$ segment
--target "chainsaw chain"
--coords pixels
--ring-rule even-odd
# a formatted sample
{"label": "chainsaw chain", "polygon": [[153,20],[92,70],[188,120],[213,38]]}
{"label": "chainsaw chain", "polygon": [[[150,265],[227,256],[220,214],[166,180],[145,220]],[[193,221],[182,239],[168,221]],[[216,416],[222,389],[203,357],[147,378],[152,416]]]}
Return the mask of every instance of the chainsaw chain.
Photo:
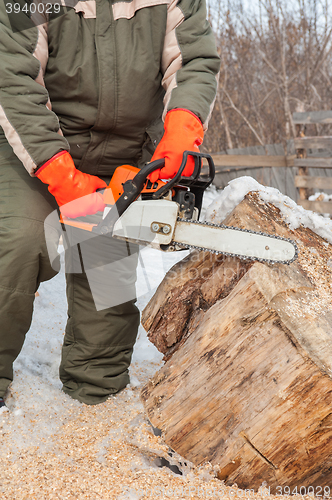
{"label": "chainsaw chain", "polygon": [[201,222],[196,220],[186,219],[178,217],[177,220],[179,222],[186,222],[192,224],[192,223],[196,224],[235,230],[237,231],[250,233],[264,236],[289,242],[295,247],[295,255],[291,260],[283,261],[244,256],[240,254],[235,254],[227,252],[223,252],[215,250],[211,250],[207,248],[184,244],[177,242],[170,243],[176,245],[183,247],[185,249],[193,249],[201,251],[207,251],[211,253],[224,255],[232,257],[236,257],[242,260],[258,261],[263,263],[276,264],[276,263],[283,264],[289,264],[298,258],[298,248],[296,244],[293,240],[275,235],[268,234],[263,232],[253,231],[232,226],[228,226],[223,224],[216,224],[209,222]]}

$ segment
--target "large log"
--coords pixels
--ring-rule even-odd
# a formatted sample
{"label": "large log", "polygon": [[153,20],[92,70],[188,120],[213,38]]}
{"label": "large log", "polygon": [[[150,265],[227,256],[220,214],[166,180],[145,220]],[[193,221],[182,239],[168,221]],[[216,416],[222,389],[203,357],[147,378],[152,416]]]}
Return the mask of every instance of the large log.
{"label": "large log", "polygon": [[165,442],[182,456],[196,464],[201,464],[207,461],[219,467],[218,477],[230,485],[235,483],[242,488],[259,488],[265,480],[273,493],[279,493],[281,487],[314,487],[319,495],[319,486],[331,486],[332,478],[332,260],[331,245],[307,228],[301,227],[294,231],[289,229],[277,208],[261,201],[257,193],[249,193],[224,222],[230,225],[258,230],[296,239],[299,249],[299,259],[290,265],[255,263],[197,252],[186,258],[171,269],[143,313],[142,323],[152,341],[165,356],[166,363],[142,391],[142,397],[150,422],[162,431]]}

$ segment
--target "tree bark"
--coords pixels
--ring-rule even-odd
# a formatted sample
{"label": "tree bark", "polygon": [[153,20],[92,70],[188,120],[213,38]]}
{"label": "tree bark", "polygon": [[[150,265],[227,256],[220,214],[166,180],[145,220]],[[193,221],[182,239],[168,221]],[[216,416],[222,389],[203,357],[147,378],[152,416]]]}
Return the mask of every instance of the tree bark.
{"label": "tree bark", "polygon": [[304,226],[292,232],[283,220],[277,208],[260,200],[257,193],[250,193],[234,210],[224,223],[296,239],[299,249],[299,258],[290,265],[256,263],[196,252],[172,268],[143,313],[142,322],[151,340],[165,356],[166,363],[142,391],[142,398],[151,423],[162,431],[165,442],[182,456],[196,464],[201,464],[207,461],[219,467],[218,477],[228,485],[235,483],[241,488],[259,488],[265,480],[273,493],[280,493],[277,487],[315,487],[331,486],[332,474],[332,256],[331,245]]}

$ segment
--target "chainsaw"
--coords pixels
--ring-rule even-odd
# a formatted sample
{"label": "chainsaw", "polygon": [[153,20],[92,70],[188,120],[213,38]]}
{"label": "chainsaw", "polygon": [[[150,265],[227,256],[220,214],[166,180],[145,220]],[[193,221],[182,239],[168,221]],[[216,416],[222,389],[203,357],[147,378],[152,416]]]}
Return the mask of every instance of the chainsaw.
{"label": "chainsaw", "polygon": [[[124,165],[117,168],[107,188],[101,191],[106,206],[102,219],[97,223],[90,223],[62,216],[61,222],[66,225],[89,231],[98,235],[108,235],[123,240],[155,248],[164,252],[172,252],[187,249],[195,249],[224,255],[274,264],[278,263],[289,264],[297,258],[297,247],[295,241],[277,236],[221,224],[216,224],[199,220],[204,192],[214,179],[215,169],[211,155],[187,151],[183,155],[181,166],[175,177],[168,181],[159,180],[153,184],[148,178],[150,173],[165,166],[165,159],[153,161],[141,169],[128,165]],[[194,173],[189,177],[181,177],[189,155],[195,159]],[[208,173],[203,176],[201,170],[203,157],[207,160]]]}

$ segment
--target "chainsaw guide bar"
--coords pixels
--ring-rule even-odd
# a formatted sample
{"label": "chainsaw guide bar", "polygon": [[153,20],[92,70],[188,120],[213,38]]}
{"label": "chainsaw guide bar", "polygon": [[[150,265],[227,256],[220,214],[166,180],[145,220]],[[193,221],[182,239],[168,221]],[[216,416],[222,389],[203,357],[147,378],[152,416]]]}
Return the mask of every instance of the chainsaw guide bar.
{"label": "chainsaw guide bar", "polygon": [[272,264],[289,264],[296,260],[298,256],[298,248],[296,244],[293,240],[275,235],[268,234],[263,232],[258,232],[222,224],[216,224],[205,221],[203,222],[192,220],[183,219],[179,217],[176,221],[188,224],[194,224],[224,229],[228,229],[244,233],[266,237],[267,241],[272,239],[279,240],[291,244],[294,250],[294,255],[292,258],[285,260],[262,258],[253,255],[247,256],[240,254],[212,249],[196,245],[186,244],[176,241],[172,241],[171,245],[177,245],[183,247],[183,249],[194,249],[200,251],[207,251],[211,253],[225,255],[231,257],[235,257],[244,260],[258,261],[260,262]]}

